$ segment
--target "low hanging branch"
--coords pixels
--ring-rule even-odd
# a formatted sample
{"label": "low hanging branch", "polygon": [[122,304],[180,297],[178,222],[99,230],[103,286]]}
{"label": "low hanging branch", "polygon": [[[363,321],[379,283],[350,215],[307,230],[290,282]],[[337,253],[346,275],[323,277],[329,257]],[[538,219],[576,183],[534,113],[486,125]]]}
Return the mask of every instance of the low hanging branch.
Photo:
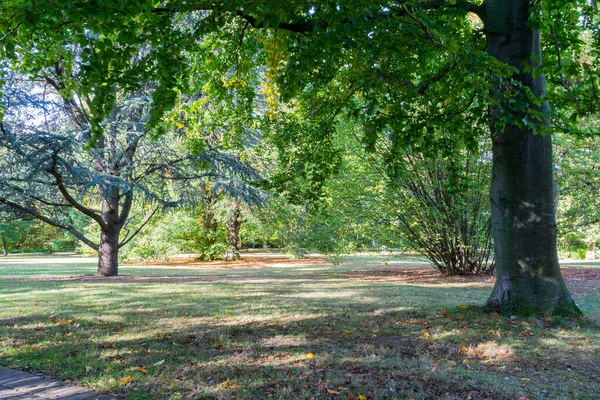
{"label": "low hanging branch", "polygon": [[[237,154],[223,151],[213,146],[198,154],[191,154],[174,134],[151,140],[146,127],[151,105],[151,89],[142,89],[132,94],[119,93],[117,105],[103,124],[105,128],[93,147],[89,149],[89,126],[81,126],[83,112],[72,112],[78,105],[68,100],[74,98],[85,98],[74,93],[56,92],[57,84],[46,83],[53,96],[63,100],[52,102],[36,85],[16,79],[6,94],[10,96],[0,131],[0,148],[6,149],[0,163],[0,203],[9,208],[69,232],[82,242],[99,253],[98,274],[115,276],[118,272],[118,250],[133,240],[162,208],[178,206],[196,195],[190,181],[205,179],[209,176],[225,185],[229,182],[257,181],[261,178],[252,167],[240,160]],[[72,222],[76,213],[99,226],[100,240],[95,242],[86,237],[81,228]],[[153,208],[123,240],[119,238],[124,227],[135,222],[130,213],[136,207],[142,208],[149,203]],[[48,114],[43,123],[23,118],[24,111],[35,107],[42,114]],[[59,73],[63,69],[56,67],[54,72]]]}

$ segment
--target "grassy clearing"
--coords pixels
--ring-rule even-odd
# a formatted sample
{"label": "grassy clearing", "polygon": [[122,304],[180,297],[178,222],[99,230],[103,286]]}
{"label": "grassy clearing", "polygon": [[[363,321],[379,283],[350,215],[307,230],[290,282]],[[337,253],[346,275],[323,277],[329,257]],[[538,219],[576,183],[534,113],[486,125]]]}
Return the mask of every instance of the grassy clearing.
{"label": "grassy clearing", "polygon": [[123,266],[120,278],[95,278],[95,260],[73,257],[16,257],[0,258],[0,365],[49,374],[60,379],[77,381],[98,390],[121,394],[130,399],[311,399],[358,399],[362,395],[369,399],[516,399],[522,396],[532,399],[597,399],[600,392],[600,330],[596,321],[600,318],[600,263],[570,263],[565,270],[568,284],[588,319],[513,319],[481,313],[471,305],[484,303],[493,282],[485,278],[442,278],[422,261],[372,257],[355,257],[338,267],[319,260],[293,262],[274,256],[233,264]]}

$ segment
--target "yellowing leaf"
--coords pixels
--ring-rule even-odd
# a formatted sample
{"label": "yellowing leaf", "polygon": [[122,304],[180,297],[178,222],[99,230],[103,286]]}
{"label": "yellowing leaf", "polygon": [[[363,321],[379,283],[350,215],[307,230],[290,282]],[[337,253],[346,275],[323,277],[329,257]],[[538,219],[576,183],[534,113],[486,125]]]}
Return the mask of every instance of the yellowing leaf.
{"label": "yellowing leaf", "polygon": [[454,99],[452,98],[449,98],[445,99],[443,104],[445,105],[443,106],[446,106]]}
{"label": "yellowing leaf", "polygon": [[457,306],[462,309],[466,309],[467,307],[468,306],[463,303],[461,303]]}
{"label": "yellowing leaf", "polygon": [[342,394],[341,392],[330,389],[327,389],[327,393],[333,395],[338,395]]}
{"label": "yellowing leaf", "polygon": [[468,348],[463,344],[462,343],[458,345],[459,349],[462,353],[464,353],[468,352]]}
{"label": "yellowing leaf", "polygon": [[132,376],[127,376],[123,377],[120,381],[120,384],[123,385],[124,385],[132,381],[133,380]]}
{"label": "yellowing leaf", "polygon": [[426,330],[424,333],[423,331],[423,336],[425,340],[428,340],[430,336],[430,335]]}
{"label": "yellowing leaf", "polygon": [[363,395],[359,395],[358,399],[361,400],[367,400],[367,397]]}
{"label": "yellowing leaf", "polygon": [[307,359],[312,359],[314,358],[314,354],[311,352],[309,352],[306,356]]}

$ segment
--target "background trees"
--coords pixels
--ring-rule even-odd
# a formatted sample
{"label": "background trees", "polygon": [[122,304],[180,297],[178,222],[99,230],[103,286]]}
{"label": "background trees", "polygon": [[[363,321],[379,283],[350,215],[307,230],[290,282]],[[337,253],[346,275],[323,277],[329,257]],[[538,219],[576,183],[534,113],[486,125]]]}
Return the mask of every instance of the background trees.
{"label": "background trees", "polygon": [[[224,113],[240,133],[252,114],[260,66],[267,66],[270,83],[262,86],[270,93],[278,93],[288,112],[268,115],[280,155],[280,189],[292,193],[285,176],[299,170],[306,184],[304,194],[315,194],[339,164],[340,154],[331,134],[343,118],[352,118],[363,125],[362,141],[372,152],[378,137],[389,137],[390,149],[384,154],[391,176],[400,168],[404,149],[431,157],[451,157],[456,150],[476,148],[481,129],[488,121],[493,138],[492,221],[498,268],[498,283],[488,304],[507,313],[574,314],[578,312],[564,285],[557,264],[553,195],[551,129],[552,120],[566,130],[576,129],[563,112],[550,114],[549,98],[575,118],[598,110],[598,71],[592,67],[598,55],[596,5],[584,1],[566,4],[505,0],[485,0],[481,5],[464,2],[426,2],[376,3],[360,1],[320,4],[241,1],[211,3],[180,1],[157,4],[143,1],[117,5],[74,0],[69,7],[24,5],[13,0],[2,4],[2,55],[13,60],[22,58],[24,44],[37,50],[27,61],[32,65],[48,65],[61,56],[64,38],[88,50],[81,55],[85,94],[94,92],[96,100],[90,104],[92,136],[101,135],[101,124],[116,100],[110,89],[117,82],[131,89],[151,76],[157,84],[149,126],[158,127],[165,112],[176,104],[178,91],[206,90],[221,105],[229,105]],[[143,60],[131,68],[130,60],[143,48]],[[541,49],[559,49],[544,60]],[[556,88],[547,88],[546,74]]]}
{"label": "background trees", "polygon": [[557,197],[558,203],[559,247],[564,256],[572,258],[595,258],[597,246],[600,240],[600,205],[598,201],[600,197],[600,161],[597,157],[600,153],[600,147],[597,137],[571,137],[563,135],[557,135],[556,173],[558,186]]}
{"label": "background trees", "polygon": [[2,255],[19,252],[49,252],[72,251],[76,249],[76,239],[69,234],[42,222],[26,218],[22,215],[17,217],[12,216],[5,218],[4,216],[0,217],[0,251]]}
{"label": "background trees", "polygon": [[[90,135],[89,98],[66,88],[61,82],[61,71],[57,65],[53,75],[46,75],[41,78],[46,85],[19,83],[16,77],[13,85],[5,88],[5,113],[1,128],[0,144],[3,150],[0,179],[2,183],[0,201],[5,206],[69,232],[99,254],[98,273],[107,276],[118,274],[118,251],[135,236],[160,208],[176,206],[196,195],[190,184],[203,178],[232,180],[236,176],[257,180],[257,175],[251,167],[239,161],[236,155],[210,147],[199,153],[192,153],[181,136],[174,132],[153,140],[146,126],[149,117],[151,89],[147,88],[128,94],[115,88],[117,101],[109,117],[102,122],[103,133],[94,140]],[[76,213],[99,227],[100,242],[90,239],[76,222]]]}

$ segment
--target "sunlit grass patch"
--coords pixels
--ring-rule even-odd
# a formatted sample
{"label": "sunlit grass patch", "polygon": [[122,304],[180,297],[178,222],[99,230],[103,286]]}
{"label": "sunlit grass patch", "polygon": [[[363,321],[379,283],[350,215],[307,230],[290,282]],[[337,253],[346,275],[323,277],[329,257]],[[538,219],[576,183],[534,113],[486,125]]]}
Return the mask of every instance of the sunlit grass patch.
{"label": "sunlit grass patch", "polygon": [[[593,320],[507,318],[483,313],[475,306],[483,304],[492,286],[488,278],[457,278],[447,279],[411,260],[405,269],[401,260],[395,259],[386,266],[379,257],[360,257],[341,266],[319,263],[249,266],[223,268],[151,266],[123,267],[128,276],[111,279],[84,276],[95,267],[93,259],[81,264],[42,263],[0,264],[11,273],[0,277],[0,365],[46,373],[62,379],[75,380],[99,390],[120,393],[131,399],[223,398],[271,399],[349,398],[363,395],[369,399],[436,399],[440,398],[515,399],[521,396],[544,399],[595,398],[600,389],[598,326]],[[599,299],[587,290],[582,307],[585,314],[594,316]]]}

